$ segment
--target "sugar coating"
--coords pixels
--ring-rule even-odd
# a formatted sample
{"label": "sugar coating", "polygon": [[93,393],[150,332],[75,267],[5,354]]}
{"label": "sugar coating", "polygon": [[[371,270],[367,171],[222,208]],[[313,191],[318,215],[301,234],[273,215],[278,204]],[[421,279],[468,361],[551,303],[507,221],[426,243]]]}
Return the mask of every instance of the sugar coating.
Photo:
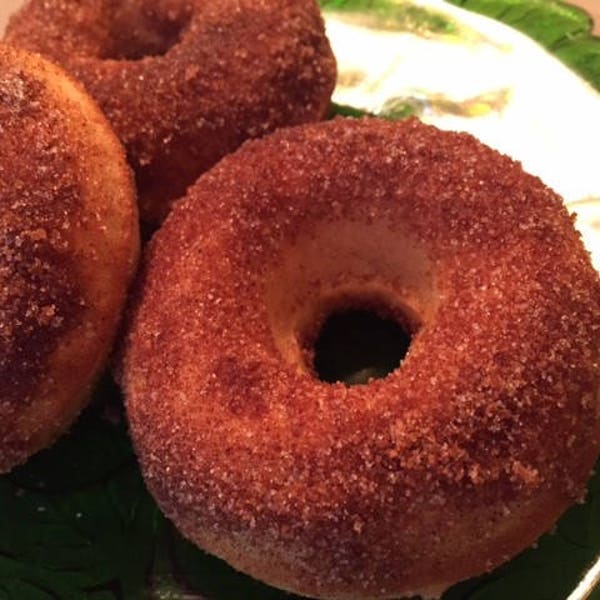
{"label": "sugar coating", "polygon": [[[251,575],[288,590],[326,598],[392,598],[445,587],[498,565],[532,543],[581,495],[599,450],[598,353],[600,338],[600,283],[560,198],[514,162],[464,134],[442,132],[413,120],[398,123],[337,119],[331,122],[282,130],[264,140],[249,142],[202,177],[173,211],[148,248],[125,353],[124,382],[132,434],[148,486],[165,512],[190,539]],[[410,239],[431,261],[435,312],[422,323],[401,366],[384,379],[353,387],[324,383],[285,360],[273,333],[267,288],[292,247],[302,247],[315,232],[349,223],[383,223],[398,240]],[[357,236],[354,249],[359,256],[367,242]]]}
{"label": "sugar coating", "polygon": [[78,323],[83,309],[83,297],[76,278],[72,276],[74,258],[69,249],[69,226],[82,218],[81,192],[74,165],[72,151],[63,144],[65,133],[61,111],[48,104],[44,86],[8,54],[0,51],[0,208],[0,348],[0,438],[13,427],[12,414],[33,399],[31,393],[45,370],[48,358],[55,350],[62,336]]}
{"label": "sugar coating", "polygon": [[69,426],[84,404],[106,356],[116,330],[127,287],[137,255],[137,215],[132,177],[125,161],[124,152],[95,103],[62,72],[39,57],[0,44],[0,473],[6,472],[52,441]]}
{"label": "sugar coating", "polygon": [[5,38],[7,42],[47,55],[79,79],[98,102],[127,149],[132,166],[136,172],[143,220],[155,222],[163,218],[172,202],[207,169],[247,139],[259,137],[283,125],[291,125],[321,119],[327,111],[336,76],[335,61],[324,32],[324,25],[314,0],[104,0],[32,0],[10,21]]}

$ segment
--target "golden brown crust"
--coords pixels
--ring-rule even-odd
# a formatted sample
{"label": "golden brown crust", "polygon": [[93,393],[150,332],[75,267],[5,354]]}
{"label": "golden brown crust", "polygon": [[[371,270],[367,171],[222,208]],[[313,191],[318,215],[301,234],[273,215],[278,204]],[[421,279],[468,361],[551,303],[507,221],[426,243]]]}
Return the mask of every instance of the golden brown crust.
{"label": "golden brown crust", "polygon": [[278,127],[321,119],[326,113],[336,77],[335,63],[315,0],[152,0],[33,0],[11,20],[5,38],[9,42],[47,55],[81,80],[101,106],[125,146],[137,176],[143,220],[156,222],[164,217],[172,200],[181,196],[198,175],[249,138],[262,136]]}
{"label": "golden brown crust", "polygon": [[96,105],[65,74],[37,56],[0,45],[0,126],[2,133],[0,148],[0,227],[2,234],[0,253],[0,472],[6,471],[55,439],[70,423],[81,408],[109,350],[137,255],[137,227],[133,183],[123,150]]}
{"label": "golden brown crust", "polygon": [[[444,133],[414,121],[341,120],[279,131],[267,139],[248,143],[204,176],[176,207],[149,247],[125,357],[124,380],[131,430],[147,483],[166,513],[190,539],[244,571],[278,586],[312,596],[332,598],[391,598],[422,590],[439,589],[493,567],[535,541],[582,492],[599,450],[598,351],[600,340],[600,283],[560,198],[518,165],[464,134]],[[362,289],[413,308],[421,324],[403,364],[387,378],[351,388],[319,382],[301,364],[293,338],[301,334],[306,305],[317,315],[321,299]],[[297,314],[289,323],[282,315]]]}

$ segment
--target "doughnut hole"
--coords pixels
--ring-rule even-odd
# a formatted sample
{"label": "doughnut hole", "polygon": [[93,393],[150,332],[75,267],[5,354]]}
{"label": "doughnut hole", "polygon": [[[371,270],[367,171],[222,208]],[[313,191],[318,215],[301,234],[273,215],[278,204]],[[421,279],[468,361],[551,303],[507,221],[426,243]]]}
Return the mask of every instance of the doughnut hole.
{"label": "doughnut hole", "polygon": [[408,351],[411,339],[410,333],[394,319],[380,315],[376,309],[360,308],[353,308],[337,311],[328,316],[320,330],[314,345],[314,371],[321,381],[332,383],[342,381],[349,385],[368,383],[372,379],[383,378],[397,368]]}
{"label": "doughnut hole", "polygon": [[310,237],[301,237],[291,246],[284,249],[266,287],[266,296],[270,327],[277,348],[285,360],[299,371],[327,382],[344,381],[349,385],[368,382],[372,378],[383,377],[397,368],[409,349],[410,342],[422,326],[431,321],[437,309],[439,297],[433,275],[433,264],[416,241],[404,232],[392,229],[384,224],[369,224],[350,222],[341,225],[322,224]]}
{"label": "doughnut hole", "polygon": [[150,9],[142,6],[140,2],[122,2],[118,9],[112,14],[109,26],[109,32],[101,58],[106,59],[137,61],[145,58],[164,56],[181,41],[183,34],[191,19],[191,13],[187,10],[167,10],[161,11],[159,7]]}

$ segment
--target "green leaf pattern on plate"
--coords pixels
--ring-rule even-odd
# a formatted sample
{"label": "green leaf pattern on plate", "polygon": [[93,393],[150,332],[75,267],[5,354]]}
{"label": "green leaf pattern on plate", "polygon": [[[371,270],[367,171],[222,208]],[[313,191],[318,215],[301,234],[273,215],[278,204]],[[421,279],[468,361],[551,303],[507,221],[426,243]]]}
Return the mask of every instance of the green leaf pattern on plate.
{"label": "green leaf pattern on plate", "polygon": [[[99,388],[91,408],[82,417],[69,435],[9,475],[0,478],[0,599],[23,600],[107,600],[153,598],[165,600],[194,597],[212,600],[293,600],[291,596],[250,579],[184,541],[162,515],[144,487],[126,431],[119,392],[107,379]],[[444,600],[564,600],[600,548],[600,474],[596,474],[590,483],[587,503],[574,507],[561,519],[554,534],[542,537],[537,548],[529,550],[491,574],[457,585],[444,595]],[[600,90],[600,39],[591,36],[591,21],[584,12],[552,0],[451,0],[455,4],[491,16],[525,32],[552,51]],[[323,8],[348,12],[370,10],[376,18],[452,35],[454,23],[418,9],[399,11],[397,3],[366,0],[322,0]],[[361,111],[340,107],[338,112],[356,116]]]}
{"label": "green leaf pattern on plate", "polygon": [[371,21],[379,31],[389,29],[395,32],[399,29],[416,33],[420,35],[456,35],[460,25],[441,12],[431,10],[408,1],[398,2],[389,1],[349,0],[324,0],[320,3],[323,10],[338,11],[350,17],[355,14],[359,15],[361,24],[368,26]]}
{"label": "green leaf pattern on plate", "polygon": [[467,9],[499,20],[530,36],[558,57],[600,91],[600,38],[592,35],[592,20],[583,10],[555,0],[446,0],[449,2]]}

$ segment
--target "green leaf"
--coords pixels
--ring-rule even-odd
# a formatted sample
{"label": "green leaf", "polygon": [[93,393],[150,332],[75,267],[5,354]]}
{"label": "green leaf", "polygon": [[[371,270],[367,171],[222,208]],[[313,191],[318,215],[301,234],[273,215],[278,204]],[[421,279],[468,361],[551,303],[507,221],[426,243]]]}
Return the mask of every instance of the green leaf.
{"label": "green leaf", "polygon": [[71,433],[50,449],[34,457],[27,465],[0,479],[0,598],[92,598],[106,600],[122,597],[134,599],[147,597],[147,578],[153,559],[156,523],[160,517],[157,507],[146,491],[126,432],[121,399],[115,386],[105,381],[99,388],[91,408],[81,417]]}
{"label": "green leaf", "polygon": [[372,116],[368,112],[363,110],[348,106],[332,103],[331,116],[340,116],[356,118],[360,118],[366,116]]}
{"label": "green leaf", "polygon": [[135,597],[146,586],[146,575],[152,556],[154,531],[153,522],[156,517],[156,507],[147,494],[135,463],[131,463],[109,480],[79,490],[54,494],[27,491],[14,486],[5,479],[0,482],[0,513],[5,518],[0,532],[0,586],[14,585],[15,581],[34,583],[63,597],[80,596],[87,588],[116,585],[129,598]]}
{"label": "green leaf", "polygon": [[600,91],[600,38],[591,35],[593,23],[589,15],[581,9],[556,0],[446,0],[451,3],[472,11],[494,18],[511,26],[532,38],[554,54]]}
{"label": "green leaf", "polygon": [[447,0],[452,3],[475,12],[489,16],[508,24],[521,31],[547,47],[564,40],[585,34],[589,34],[591,30],[591,21],[589,16],[582,10],[554,0]]}
{"label": "green leaf", "polygon": [[13,598],[16,600],[55,600],[56,596],[51,592],[44,590],[34,584],[31,584],[25,581],[13,581],[7,582],[0,588],[0,596],[7,598]]}
{"label": "green leaf", "polygon": [[572,40],[559,46],[555,50],[555,54],[574,70],[600,90],[600,38],[593,37]]}
{"label": "green leaf", "polygon": [[322,0],[320,4],[324,11],[336,12],[349,17],[355,14],[360,14],[362,26],[372,26],[379,30],[399,30],[417,32],[423,35],[449,35],[456,34],[459,28],[458,24],[443,12],[420,6],[411,1],[375,0]]}
{"label": "green leaf", "polygon": [[110,377],[106,377],[101,382],[95,394],[91,407],[82,415],[69,435],[63,437],[50,449],[39,453],[30,459],[24,466],[14,470],[9,479],[16,485],[26,489],[57,492],[75,489],[107,478],[122,465],[133,459],[133,452],[126,430],[126,422],[118,389]]}

